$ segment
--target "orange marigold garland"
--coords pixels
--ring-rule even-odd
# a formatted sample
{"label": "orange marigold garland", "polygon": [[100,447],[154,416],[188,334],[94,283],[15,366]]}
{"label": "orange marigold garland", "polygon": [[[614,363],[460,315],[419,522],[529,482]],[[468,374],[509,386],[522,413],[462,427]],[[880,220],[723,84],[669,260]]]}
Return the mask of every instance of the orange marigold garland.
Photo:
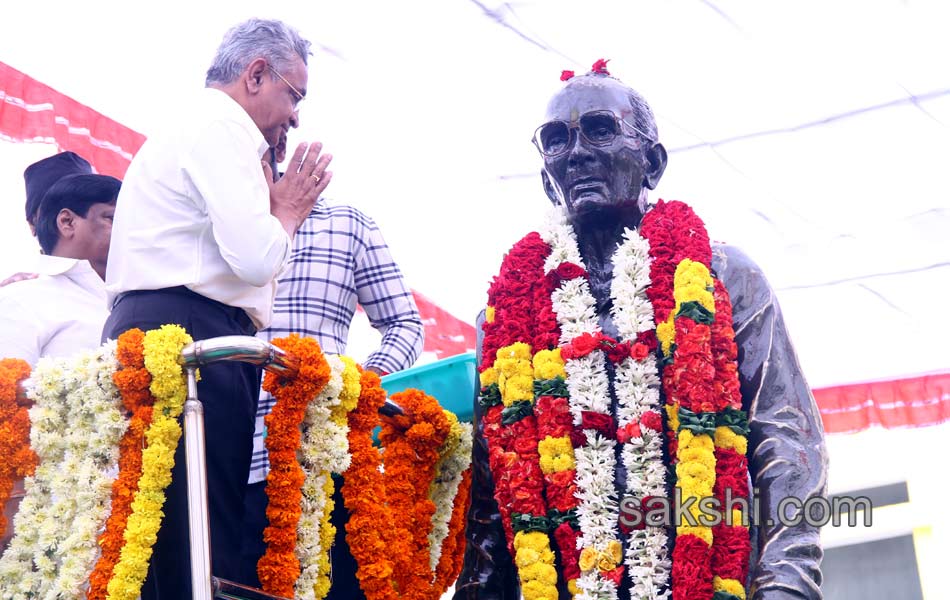
{"label": "orange marigold garland", "polygon": [[296,377],[288,378],[269,372],[265,375],[263,387],[276,398],[276,404],[265,420],[267,431],[265,442],[270,458],[270,471],[267,478],[266,491],[268,498],[267,514],[269,525],[264,532],[264,539],[269,546],[258,564],[258,575],[265,593],[287,597],[294,597],[294,585],[300,574],[300,565],[295,553],[298,523],[301,515],[301,488],[306,477],[298,462],[296,454],[301,442],[300,428],[308,403],[318,395],[330,379],[330,368],[319,346],[314,340],[292,335],[272,341],[275,345],[300,359],[300,367]]}
{"label": "orange marigold garland", "polygon": [[393,535],[393,528],[386,526],[395,522],[387,501],[387,490],[380,468],[380,456],[372,441],[372,432],[378,421],[378,410],[385,403],[386,393],[380,386],[379,376],[370,371],[362,371],[360,381],[361,389],[358,407],[347,415],[350,432],[348,438],[352,461],[346,473],[342,492],[345,506],[350,513],[346,527],[348,544],[358,565],[356,574],[363,592],[372,600],[395,600],[399,597],[392,583],[394,562],[392,558],[409,552],[406,540]]}
{"label": "orange marigold garland", "polygon": [[136,328],[123,333],[117,340],[116,356],[121,368],[113,374],[113,381],[121,394],[124,407],[131,413],[129,426],[120,443],[119,464],[119,473],[112,486],[111,513],[97,543],[101,548],[101,554],[89,579],[90,585],[85,597],[90,600],[105,600],[107,596],[107,587],[124,544],[124,533],[142,472],[142,454],[145,443],[145,432],[152,420],[152,406],[155,400],[149,390],[151,376],[145,367],[143,342],[145,333]]}
{"label": "orange marigold garland", "polygon": [[392,400],[403,408],[404,416],[382,419],[383,426],[380,438],[384,448],[383,459],[385,466],[386,492],[392,514],[400,516],[398,527],[407,543],[409,552],[394,554],[397,568],[395,578],[401,597],[422,598],[431,595],[433,574],[430,563],[428,535],[436,508],[428,493],[439,457],[439,449],[449,433],[449,422],[441,408],[435,400],[420,390],[412,389],[392,395]]}
{"label": "orange marigold garland", "polygon": [[465,522],[470,503],[471,475],[471,467],[463,472],[461,481],[454,502],[453,511],[449,527],[449,532],[443,544],[441,556],[436,571],[435,588],[440,589],[446,589],[457,579],[462,567],[464,556],[464,534]]}
{"label": "orange marigold garland", "polygon": [[[0,507],[4,506],[11,495],[16,479],[32,475],[37,463],[37,457],[30,447],[29,441],[30,425],[28,409],[17,404],[17,391],[19,383],[29,376],[31,370],[29,364],[19,359],[2,359],[0,363],[0,455],[7,459],[0,464]],[[5,533],[7,524],[5,517],[0,512],[0,537]]]}

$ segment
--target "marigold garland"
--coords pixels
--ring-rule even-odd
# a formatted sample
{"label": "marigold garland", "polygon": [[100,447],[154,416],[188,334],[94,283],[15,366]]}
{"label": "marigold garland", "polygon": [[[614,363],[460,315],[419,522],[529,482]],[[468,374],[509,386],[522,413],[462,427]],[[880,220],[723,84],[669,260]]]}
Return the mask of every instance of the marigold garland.
{"label": "marigold garland", "polygon": [[344,503],[350,514],[346,527],[349,546],[358,566],[356,574],[361,588],[368,598],[394,600],[399,597],[392,583],[394,561],[392,557],[409,552],[406,541],[393,535],[393,528],[379,525],[396,523],[389,507],[385,483],[379,470],[380,456],[372,441],[372,432],[378,420],[378,409],[385,403],[386,393],[380,386],[379,376],[370,371],[362,371],[360,382],[361,389],[358,406],[348,416],[350,431],[348,438],[352,461],[342,489]]}
{"label": "marigold garland", "polygon": [[[17,402],[18,385],[29,376],[31,370],[29,364],[19,359],[2,359],[0,363],[0,455],[6,459],[0,466],[0,507],[5,506],[11,495],[16,479],[32,475],[38,460],[29,443],[30,421],[27,407],[19,406]],[[0,513],[0,538],[6,533],[7,522],[5,516]]]}
{"label": "marigold garland", "polygon": [[144,336],[143,347],[144,364],[152,378],[149,389],[155,399],[152,422],[145,433],[147,446],[142,455],[142,473],[132,503],[132,513],[128,516],[120,558],[113,570],[113,576],[107,586],[109,600],[136,600],[147,573],[148,565],[161,523],[166,488],[171,482],[171,471],[174,464],[174,454],[182,432],[177,420],[182,411],[187,391],[184,373],[178,362],[182,349],[193,340],[179,325],[163,325],[160,329],[148,331]]}
{"label": "marigold garland", "polygon": [[287,379],[270,371],[265,375],[263,389],[276,397],[276,404],[265,420],[268,434],[265,440],[270,459],[270,471],[267,478],[266,491],[268,498],[267,515],[269,524],[264,531],[264,539],[268,545],[265,553],[258,562],[258,575],[264,591],[274,595],[293,597],[295,584],[300,574],[300,564],[296,555],[297,528],[301,513],[302,487],[306,476],[297,459],[296,452],[302,442],[300,429],[308,405],[326,386],[330,377],[330,368],[319,346],[314,340],[293,335],[272,341],[275,345],[300,358],[300,367],[295,377]]}
{"label": "marigold garland", "polygon": [[124,408],[131,413],[128,428],[120,443],[119,452],[119,473],[112,486],[111,511],[104,530],[98,540],[101,554],[89,579],[89,587],[85,597],[90,600],[105,600],[108,585],[124,544],[124,534],[128,518],[132,511],[132,504],[142,473],[142,455],[145,442],[145,432],[151,422],[154,399],[149,390],[151,377],[144,365],[144,332],[136,328],[121,334],[117,340],[116,357],[121,368],[115,371],[112,378],[121,395]]}

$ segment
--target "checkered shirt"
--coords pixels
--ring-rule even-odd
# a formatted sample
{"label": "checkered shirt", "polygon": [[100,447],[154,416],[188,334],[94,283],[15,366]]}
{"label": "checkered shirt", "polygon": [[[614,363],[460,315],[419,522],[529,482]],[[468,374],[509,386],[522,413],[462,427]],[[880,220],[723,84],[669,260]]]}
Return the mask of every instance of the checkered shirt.
{"label": "checkered shirt", "polygon": [[[411,292],[405,283],[375,222],[355,208],[343,205],[330,206],[320,199],[295,236],[288,268],[279,279],[271,325],[257,335],[267,341],[294,333],[315,338],[325,353],[345,354],[348,331],[358,303],[362,306],[374,328],[382,333],[380,347],[363,362],[363,367],[375,367],[384,372],[394,372],[410,367],[422,351],[424,331],[422,322]],[[264,419],[275,403],[273,396],[262,390],[258,406],[249,484],[265,480],[269,468],[267,451],[264,445]]]}

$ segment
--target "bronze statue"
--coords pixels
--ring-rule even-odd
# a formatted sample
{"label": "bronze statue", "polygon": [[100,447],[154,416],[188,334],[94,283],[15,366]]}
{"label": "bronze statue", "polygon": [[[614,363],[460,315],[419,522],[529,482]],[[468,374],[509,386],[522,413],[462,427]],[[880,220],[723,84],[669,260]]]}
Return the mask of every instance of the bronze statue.
{"label": "bronze statue", "polygon": [[[825,495],[827,459],[819,413],[802,374],[773,291],[757,266],[737,248],[713,243],[711,270],[724,284],[731,298],[742,408],[748,416],[748,474],[760,503],[761,523],[753,523],[745,595],[749,599],[821,598],[819,565],[822,557],[818,528],[802,523],[794,526],[778,523],[779,502],[790,495],[804,500]],[[646,194],[658,185],[667,163],[667,152],[658,140],[653,112],[638,93],[608,75],[602,63],[589,74],[571,78],[547,105],[546,121],[534,138],[543,158],[542,183],[550,202],[563,208],[576,237],[601,331],[615,342],[619,330],[611,317],[613,265],[611,259],[627,228],[637,230],[651,207]],[[466,536],[468,544],[455,598],[517,599],[521,597],[517,568],[510,553],[495,491],[485,427],[486,404],[481,397],[475,404],[476,441],[473,456],[472,504]],[[629,578],[616,576],[618,598],[655,597],[631,592]],[[615,367],[606,361],[611,383],[610,404],[616,417]],[[479,316],[479,364],[485,365],[481,356],[486,314]],[[571,598],[563,577],[558,575],[557,590],[560,598]],[[657,597],[689,598],[665,587]],[[618,458],[617,481],[622,482],[626,474]],[[564,558],[557,552],[559,567]]]}

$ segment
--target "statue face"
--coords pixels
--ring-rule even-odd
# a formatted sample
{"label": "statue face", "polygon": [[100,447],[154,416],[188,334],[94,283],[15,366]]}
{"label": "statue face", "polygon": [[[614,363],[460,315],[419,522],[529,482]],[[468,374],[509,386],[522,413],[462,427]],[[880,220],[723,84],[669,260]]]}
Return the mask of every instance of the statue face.
{"label": "statue face", "polygon": [[638,223],[646,198],[646,190],[654,188],[665,165],[666,156],[662,146],[647,139],[636,130],[629,89],[615,79],[595,75],[574,79],[550,101],[546,113],[546,122],[563,121],[569,126],[558,125],[551,137],[545,138],[546,129],[540,129],[535,141],[539,146],[561,152],[553,156],[545,155],[542,176],[547,194],[553,202],[564,205],[572,222],[623,218],[625,224],[632,215]]}

